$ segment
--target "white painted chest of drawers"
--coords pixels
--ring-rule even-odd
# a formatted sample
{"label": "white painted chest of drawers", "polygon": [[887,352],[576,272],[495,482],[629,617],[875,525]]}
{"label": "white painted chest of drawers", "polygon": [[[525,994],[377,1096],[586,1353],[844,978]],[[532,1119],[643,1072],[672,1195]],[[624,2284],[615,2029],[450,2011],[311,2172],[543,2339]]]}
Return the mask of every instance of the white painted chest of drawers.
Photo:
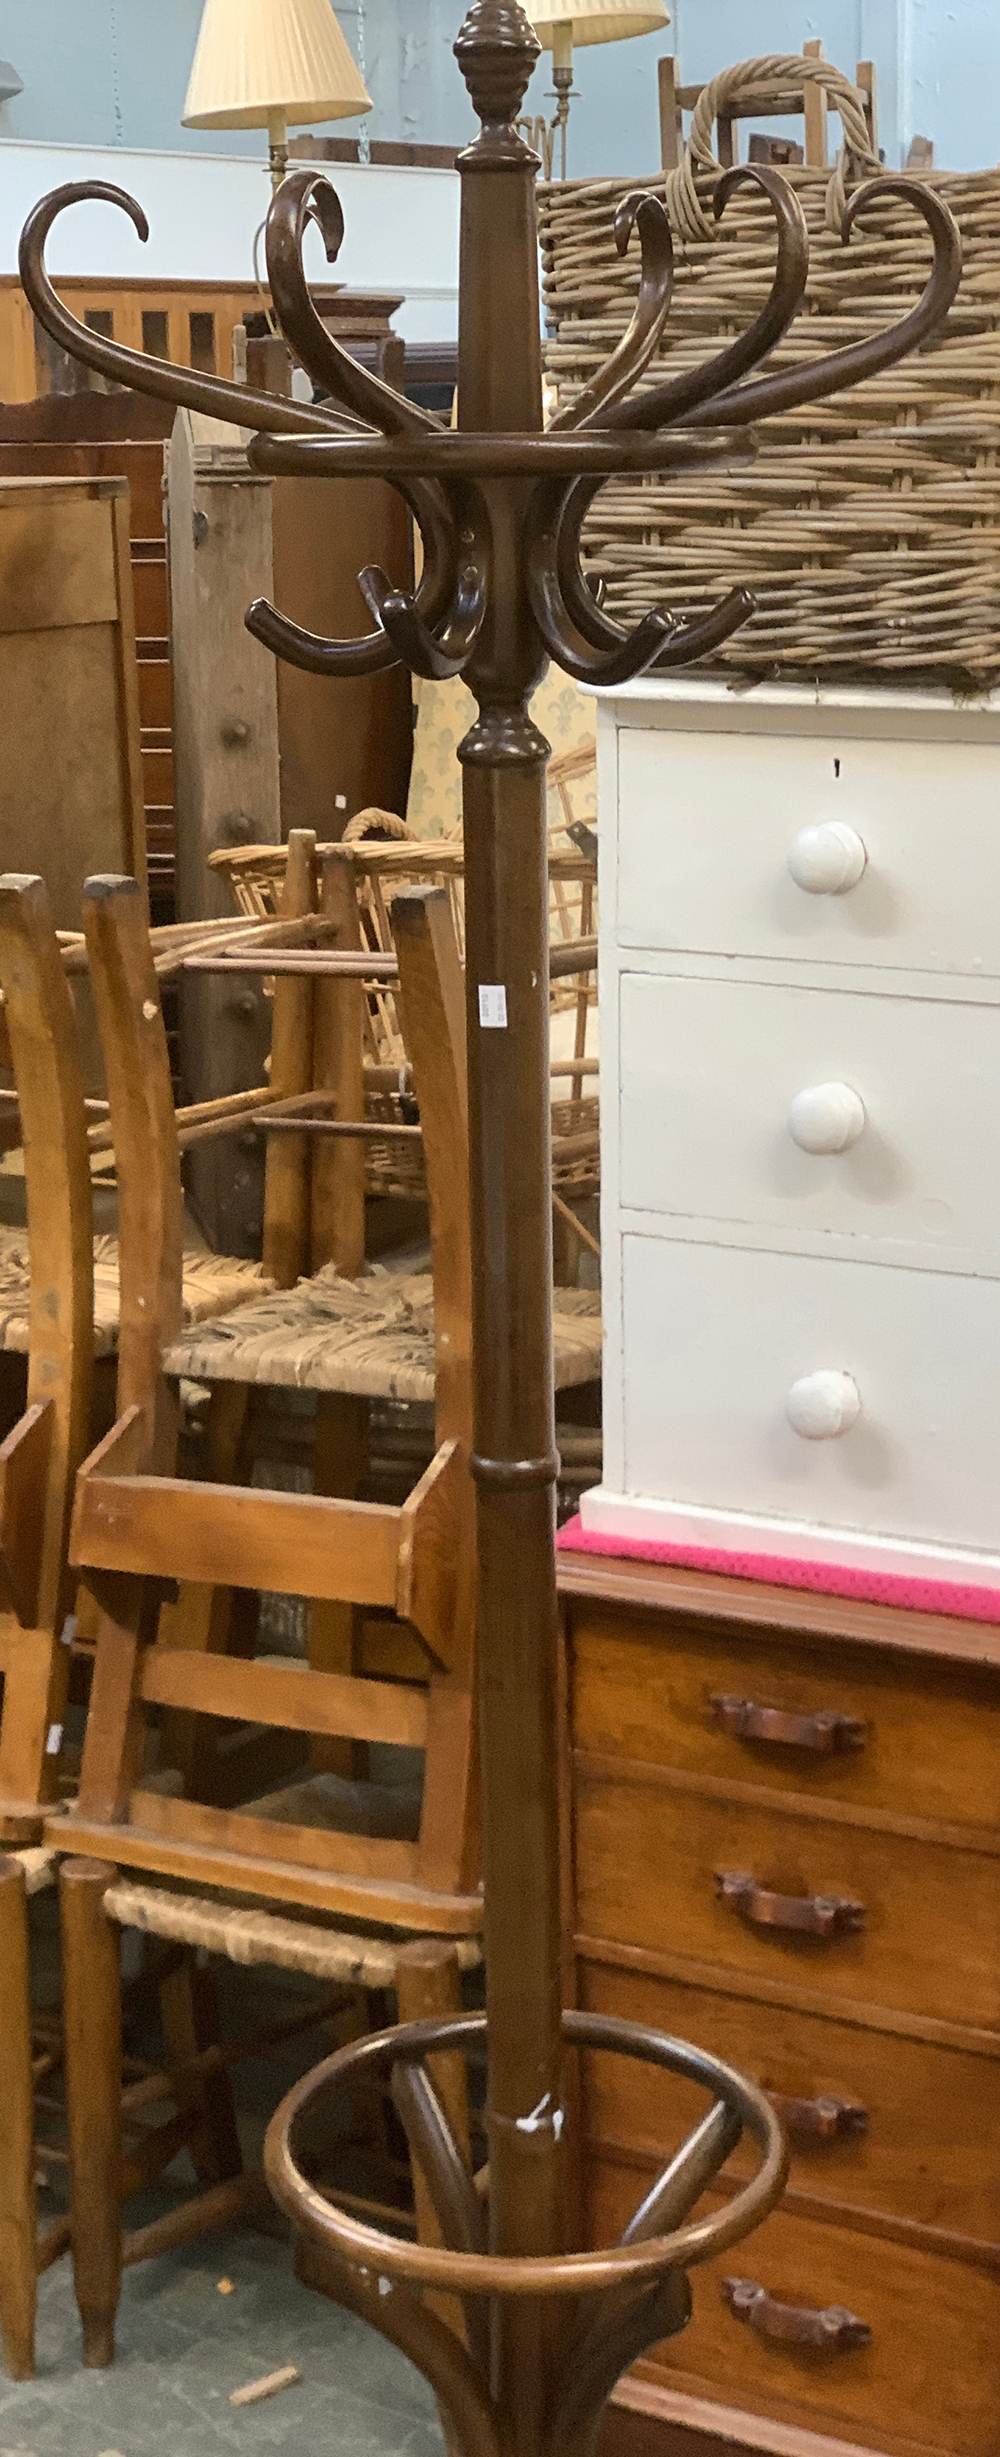
{"label": "white painted chest of drawers", "polygon": [[740,698],[714,682],[638,683],[600,703],[602,1234],[606,1342],[604,1483],[583,1500],[584,1525],[611,1534],[1000,1584],[1000,704],[955,705],[947,696],[766,686]]}

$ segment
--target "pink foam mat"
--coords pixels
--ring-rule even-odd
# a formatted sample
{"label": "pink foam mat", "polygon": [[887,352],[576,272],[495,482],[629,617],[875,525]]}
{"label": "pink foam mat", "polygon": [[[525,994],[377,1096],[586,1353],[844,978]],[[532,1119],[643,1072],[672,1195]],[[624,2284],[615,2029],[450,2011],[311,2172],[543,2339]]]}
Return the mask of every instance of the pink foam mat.
{"label": "pink foam mat", "polygon": [[960,1582],[824,1563],[807,1559],[734,1551],[721,1548],[615,1537],[585,1530],[578,1515],[563,1527],[556,1538],[558,1551],[640,1560],[768,1584],[987,1623],[1000,1623],[1000,1590]]}

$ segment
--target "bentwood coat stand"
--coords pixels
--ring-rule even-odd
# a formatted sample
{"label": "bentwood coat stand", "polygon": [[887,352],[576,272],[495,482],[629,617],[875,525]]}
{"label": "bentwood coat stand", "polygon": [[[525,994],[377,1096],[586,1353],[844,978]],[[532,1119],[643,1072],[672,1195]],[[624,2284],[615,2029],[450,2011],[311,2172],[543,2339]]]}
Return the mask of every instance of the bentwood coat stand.
{"label": "bentwood coat stand", "polygon": [[[463,744],[474,1359],[488,2018],[410,2025],[336,2057],[287,2102],[272,2131],[271,2179],[306,2239],[313,2277],[409,2350],[441,2394],[464,2457],[583,2457],[616,2377],[649,2344],[683,2326],[690,2305],[684,2270],[748,2231],[780,2193],[785,2157],[774,2117],[757,2091],[712,2059],[613,2019],[561,2014],[551,1289],[545,743],[530,720],[529,700],[549,657],[592,686],[691,661],[727,637],[750,609],[741,590],[695,625],[650,613],[630,636],[599,609],[581,577],[576,547],[587,504],[609,474],[685,468],[737,449],[735,436],[758,412],[819,397],[897,359],[936,329],[958,289],[961,249],[947,208],[912,182],[884,178],[880,190],[909,197],[933,238],[933,267],[919,306],[896,328],[835,357],[738,386],[786,331],[803,296],[809,249],[798,204],[770,168],[730,171],[716,189],[717,212],[747,180],[769,197],[778,237],[774,289],[752,328],[694,373],[631,393],[655,354],[669,304],[673,253],[666,213],[653,196],[630,197],[619,212],[619,246],[639,228],[643,265],[636,312],[626,337],[582,397],[543,434],[533,157],[513,128],[539,48],[518,0],[474,0],[455,48],[482,129],[459,159],[462,187],[458,433],[361,371],[324,329],[305,286],[301,241],[314,218],[335,256],[344,221],[330,185],[301,171],[284,182],[268,217],[270,291],[290,346],[335,404],[310,407],[241,390],[239,420],[260,430],[253,459],[268,472],[388,478],[407,499],[424,536],[423,576],[413,597],[371,569],[360,580],[376,626],[365,640],[327,642],[301,631],[268,606],[251,609],[250,628],[280,656],[329,675],[380,671],[400,659],[421,675],[465,674],[479,713]],[[700,2077],[717,2103],[651,2191],[613,2252],[567,2252],[565,2035]],[[407,2245],[352,2222],[313,2195],[293,2163],[288,2133],[301,2106],[346,2067],[397,2068],[397,2097],[440,2214],[447,2248]],[[122,205],[145,236],[142,209],[114,189],[68,187],[39,205],[22,238],[21,280],[46,330],[93,366],[201,408],[234,414],[228,386],[125,353],[74,324],[44,274],[43,241],[63,205],[96,193]],[[422,2060],[428,2051],[482,2039],[488,2042],[489,2230]],[[742,2127],[764,2152],[757,2178],[712,2217],[684,2222]],[[414,2297],[409,2280],[466,2297],[467,2344]],[[845,238],[873,191],[858,190],[846,215]]]}

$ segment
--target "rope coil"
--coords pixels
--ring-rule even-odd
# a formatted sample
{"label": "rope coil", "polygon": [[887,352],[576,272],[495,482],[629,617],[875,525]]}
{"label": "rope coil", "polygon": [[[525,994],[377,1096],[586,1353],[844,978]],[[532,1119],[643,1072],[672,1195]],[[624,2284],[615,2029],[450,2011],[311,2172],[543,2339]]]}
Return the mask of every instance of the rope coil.
{"label": "rope coil", "polygon": [[701,192],[707,176],[712,182],[723,173],[712,144],[716,119],[738,103],[750,103],[754,115],[764,116],[813,83],[835,102],[845,136],[827,190],[825,219],[830,230],[840,231],[851,176],[877,174],[884,168],[872,147],[861,94],[841,70],[824,60],[792,55],[769,55],[729,66],[708,83],[699,97],[680,164],[666,175],[663,198],[677,237],[692,242],[715,241],[719,227],[705,207]]}

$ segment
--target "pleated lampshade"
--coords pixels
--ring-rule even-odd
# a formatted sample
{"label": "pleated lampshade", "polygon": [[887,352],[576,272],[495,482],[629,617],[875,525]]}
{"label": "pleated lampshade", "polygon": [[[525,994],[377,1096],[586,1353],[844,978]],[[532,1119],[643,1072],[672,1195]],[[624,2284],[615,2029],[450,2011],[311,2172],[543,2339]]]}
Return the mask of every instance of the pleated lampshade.
{"label": "pleated lampshade", "polygon": [[662,30],[671,22],[665,0],[646,0],[646,6],[636,6],[636,0],[567,0],[537,0],[524,0],[526,12],[544,48],[559,48],[555,29],[570,28],[573,47],[619,40]]}
{"label": "pleated lampshade", "polygon": [[373,105],[329,0],[206,0],[183,113],[183,125],[200,128],[249,128],[269,126],[277,117],[294,126],[365,115]]}

